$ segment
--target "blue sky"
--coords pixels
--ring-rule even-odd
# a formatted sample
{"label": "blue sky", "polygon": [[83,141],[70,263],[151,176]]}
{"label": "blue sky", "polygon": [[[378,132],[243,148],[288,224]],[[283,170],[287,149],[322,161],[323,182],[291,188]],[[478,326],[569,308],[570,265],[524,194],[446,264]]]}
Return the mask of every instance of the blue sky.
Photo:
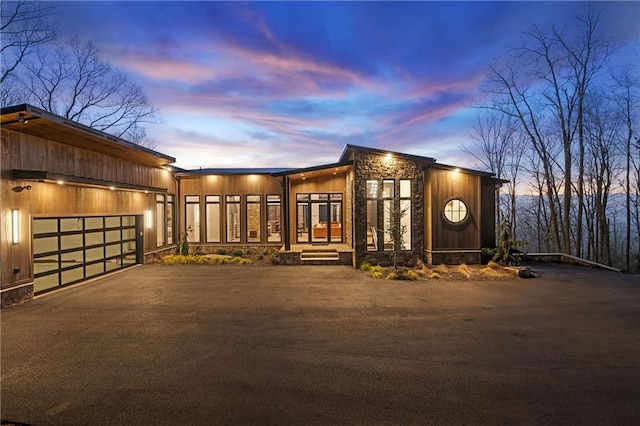
{"label": "blue sky", "polygon": [[[231,2],[58,2],[61,33],[94,41],[103,56],[143,87],[153,103],[159,107],[162,122],[147,131],[158,151],[174,156],[182,168],[308,166],[336,161],[346,143],[394,150],[434,157],[444,163],[474,166],[476,161],[462,151],[462,144],[469,145],[477,111],[469,106],[482,100],[479,88],[486,77],[488,63],[507,54],[509,48],[518,45],[523,30],[532,23],[543,25],[552,21],[569,32],[572,17],[589,6],[604,8],[602,26],[616,42],[631,43],[640,41],[640,2]],[[625,62],[630,49],[619,52],[614,60]]]}

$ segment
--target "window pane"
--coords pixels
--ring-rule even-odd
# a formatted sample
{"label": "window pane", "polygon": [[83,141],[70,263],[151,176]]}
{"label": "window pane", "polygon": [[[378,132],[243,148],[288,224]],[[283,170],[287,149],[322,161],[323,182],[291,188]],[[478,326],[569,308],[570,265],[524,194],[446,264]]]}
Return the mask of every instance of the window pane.
{"label": "window pane", "polygon": [[393,200],[385,200],[383,203],[383,216],[384,234],[383,238],[384,244],[384,250],[393,250],[393,242],[391,232],[393,232],[393,217],[394,215]]}
{"label": "window pane", "polygon": [[411,200],[406,200],[401,200],[400,203],[400,226],[401,248],[403,250],[411,250]]}
{"label": "window pane", "polygon": [[173,196],[168,196],[167,209],[166,213],[167,221],[166,225],[167,237],[167,244],[173,244],[174,220],[174,207]]}
{"label": "window pane", "polygon": [[305,200],[309,200],[309,194],[296,194],[296,199],[299,200],[303,201]]}
{"label": "window pane", "polygon": [[82,234],[78,234],[74,235],[61,235],[61,249],[63,250],[82,247],[83,245],[83,238]]}
{"label": "window pane", "polygon": [[60,220],[60,231],[63,232],[75,231],[79,231],[83,229],[83,225],[82,218],[65,218]]}
{"label": "window pane", "polygon": [[37,234],[58,232],[58,219],[33,219],[33,234]]}
{"label": "window pane", "polygon": [[230,203],[235,202],[240,202],[240,196],[238,195],[230,195],[226,196],[226,202]]}
{"label": "window pane", "polygon": [[260,203],[248,202],[247,205],[247,242],[259,242],[261,238],[260,231]]}
{"label": "window pane", "polygon": [[209,203],[209,202],[213,203],[216,202],[220,202],[220,196],[218,195],[208,195],[205,197],[205,201]]}
{"label": "window pane", "polygon": [[280,242],[281,240],[280,222],[281,210],[281,206],[279,202],[277,203],[269,203],[267,207],[267,237],[269,242]]}
{"label": "window pane", "polygon": [[458,199],[454,199],[447,202],[444,209],[444,215],[447,220],[453,223],[459,223],[463,221],[467,218],[468,214],[468,209],[466,204],[462,200]]}
{"label": "window pane", "polygon": [[89,218],[85,218],[85,229],[89,230],[90,229],[98,229],[103,228],[103,226],[104,222],[103,217],[87,217]]}
{"label": "window pane", "polygon": [[135,216],[123,216],[122,219],[122,226],[135,226]]}
{"label": "window pane", "polygon": [[[227,223],[226,232],[227,230],[227,242],[240,242],[240,228],[241,224],[240,209],[240,203],[227,203],[226,207],[227,211],[226,217]],[[226,198],[229,199],[229,196]]]}
{"label": "window pane", "polygon": [[378,181],[374,180],[367,180],[366,183],[367,198],[378,198]]}
{"label": "window pane", "polygon": [[102,244],[104,241],[104,237],[103,239],[104,234],[103,231],[87,233],[86,232],[85,239],[86,245],[90,246],[91,245]]}
{"label": "window pane", "polygon": [[297,209],[297,242],[308,242],[309,222],[309,204],[298,204]]}
{"label": "window pane", "polygon": [[33,248],[34,254],[44,253],[49,252],[58,251],[58,237],[48,237],[46,238],[34,238],[33,243]]}
{"label": "window pane", "polygon": [[382,197],[385,198],[393,198],[394,196],[394,181],[392,180],[384,180],[383,183],[383,193]]}
{"label": "window pane", "polygon": [[280,199],[280,195],[267,195],[267,202],[279,202],[281,198]]}
{"label": "window pane", "polygon": [[116,216],[114,217],[105,217],[105,227],[120,227],[121,225],[121,218],[120,216]]}
{"label": "window pane", "polygon": [[199,203],[191,203],[186,205],[185,224],[188,234],[186,239],[190,242],[200,242],[200,220],[199,215],[200,211],[199,207],[200,207]]}
{"label": "window pane", "polygon": [[104,273],[104,262],[88,265],[86,267],[86,272],[87,278]]}
{"label": "window pane", "polygon": [[261,201],[261,196],[259,195],[247,195],[247,202],[254,203],[260,203]]}
{"label": "window pane", "polygon": [[208,203],[206,206],[206,223],[207,235],[206,242],[221,242],[220,231],[220,203]]}
{"label": "window pane", "polygon": [[44,272],[59,269],[58,259],[58,255],[56,254],[40,258],[34,259],[34,274],[38,274]]}
{"label": "window pane", "polygon": [[106,241],[107,243],[119,241],[121,240],[121,231],[119,230],[114,230],[110,231],[106,231]]}
{"label": "window pane", "polygon": [[400,197],[403,198],[410,198],[411,196],[411,181],[409,180],[400,180]]}
{"label": "window pane", "polygon": [[377,211],[377,200],[367,200],[367,251],[378,251],[378,241],[377,222],[378,218]]}
{"label": "window pane", "polygon": [[156,206],[156,225],[157,247],[162,247],[165,243],[164,233],[165,231],[165,216],[164,218],[165,211],[165,207],[164,202],[158,202]]}
{"label": "window pane", "polygon": [[197,195],[189,195],[185,197],[186,204],[187,203],[199,203],[199,196]]}

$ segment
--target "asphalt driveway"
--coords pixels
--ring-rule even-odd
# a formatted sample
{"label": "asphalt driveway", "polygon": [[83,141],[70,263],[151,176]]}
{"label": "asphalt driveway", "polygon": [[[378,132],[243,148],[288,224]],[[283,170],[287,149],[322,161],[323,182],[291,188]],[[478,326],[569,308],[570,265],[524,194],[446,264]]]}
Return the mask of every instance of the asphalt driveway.
{"label": "asphalt driveway", "polygon": [[543,276],[536,279],[505,282],[413,282],[374,280],[348,267],[304,266],[176,266],[144,265],[1,312],[1,419],[34,425],[225,424],[458,424],[638,424],[640,417],[640,278],[573,267],[536,266]]}

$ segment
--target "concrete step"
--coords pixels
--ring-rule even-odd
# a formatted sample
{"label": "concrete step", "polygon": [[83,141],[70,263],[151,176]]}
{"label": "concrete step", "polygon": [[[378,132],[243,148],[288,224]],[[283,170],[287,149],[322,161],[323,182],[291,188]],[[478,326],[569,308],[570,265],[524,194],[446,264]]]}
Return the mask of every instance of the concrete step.
{"label": "concrete step", "polygon": [[320,264],[316,262],[327,262],[327,264],[337,263],[339,260],[339,256],[338,252],[334,249],[321,249],[317,250],[303,250],[300,254],[300,258],[301,262],[312,262]]}

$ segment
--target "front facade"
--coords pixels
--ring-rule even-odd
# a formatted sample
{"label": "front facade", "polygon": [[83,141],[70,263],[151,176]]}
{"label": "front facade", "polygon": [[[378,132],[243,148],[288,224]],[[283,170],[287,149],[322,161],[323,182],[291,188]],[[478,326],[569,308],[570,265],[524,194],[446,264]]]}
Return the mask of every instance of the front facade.
{"label": "front facade", "polygon": [[181,235],[186,232],[191,248],[207,252],[245,248],[279,250],[282,263],[339,263],[357,266],[364,262],[388,264],[397,246],[400,263],[413,264],[419,260],[429,263],[480,263],[481,247],[494,246],[495,187],[500,181],[487,173],[441,165],[431,158],[348,145],[336,163],[297,169],[225,169],[181,170],[170,166],[176,159],[141,147],[27,105],[2,109],[0,167],[1,219],[2,306],[6,306],[61,287],[87,280],[174,251]]}

